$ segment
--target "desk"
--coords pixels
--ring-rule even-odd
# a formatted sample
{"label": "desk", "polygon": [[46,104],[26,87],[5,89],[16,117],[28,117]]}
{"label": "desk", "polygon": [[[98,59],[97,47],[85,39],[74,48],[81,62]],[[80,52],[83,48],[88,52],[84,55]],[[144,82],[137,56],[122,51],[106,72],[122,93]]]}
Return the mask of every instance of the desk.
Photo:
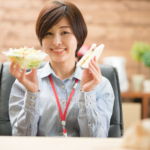
{"label": "desk", "polygon": [[81,138],[60,138],[42,137],[20,137],[0,136],[0,150],[132,150],[130,149],[126,149],[121,147],[122,138]]}
{"label": "desk", "polygon": [[123,92],[125,93],[121,93],[121,97],[124,98],[141,98],[142,100],[142,118],[145,119],[143,118],[148,118],[148,110],[150,97],[150,93],[135,92]]}

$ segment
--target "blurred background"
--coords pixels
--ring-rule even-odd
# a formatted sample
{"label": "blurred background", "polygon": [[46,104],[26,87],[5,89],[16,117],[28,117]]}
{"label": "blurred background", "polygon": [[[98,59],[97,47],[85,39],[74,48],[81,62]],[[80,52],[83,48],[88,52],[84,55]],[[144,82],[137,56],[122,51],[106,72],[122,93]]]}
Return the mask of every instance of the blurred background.
{"label": "blurred background", "polygon": [[[80,52],[80,56],[83,49],[88,49],[94,42],[98,45],[103,43],[105,46],[104,50],[99,59],[99,63],[112,64],[118,69],[123,103],[123,111],[125,123],[125,128],[129,126],[129,124],[136,120],[149,117],[149,110],[149,106],[150,90],[149,92],[150,86],[150,65],[145,65],[142,60],[136,59],[136,55],[134,58],[136,51],[144,52],[143,47],[148,47],[145,51],[149,50],[150,38],[150,0],[67,0],[74,3],[81,11],[84,17],[87,24],[88,30],[88,35],[83,48]],[[50,0],[0,0],[0,63],[4,62],[9,61],[7,57],[1,51],[7,51],[11,48],[19,48],[24,46],[33,47],[36,49],[42,49],[36,36],[35,31],[35,26],[36,20],[40,11],[43,7]],[[143,102],[146,96],[146,104]],[[145,84],[145,80],[149,82]],[[131,52],[135,49],[135,52]],[[139,85],[140,87],[136,89]],[[134,45],[136,41],[136,45]],[[147,108],[145,107],[147,104]]]}

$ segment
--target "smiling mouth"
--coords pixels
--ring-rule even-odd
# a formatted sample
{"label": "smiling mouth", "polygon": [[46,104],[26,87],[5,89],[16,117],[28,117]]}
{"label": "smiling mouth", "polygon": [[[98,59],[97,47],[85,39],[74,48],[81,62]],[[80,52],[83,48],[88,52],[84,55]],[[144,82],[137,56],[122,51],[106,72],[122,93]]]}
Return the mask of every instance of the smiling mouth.
{"label": "smiling mouth", "polygon": [[57,52],[61,52],[66,50],[66,48],[53,48],[55,49],[51,48],[50,48],[52,51]]}

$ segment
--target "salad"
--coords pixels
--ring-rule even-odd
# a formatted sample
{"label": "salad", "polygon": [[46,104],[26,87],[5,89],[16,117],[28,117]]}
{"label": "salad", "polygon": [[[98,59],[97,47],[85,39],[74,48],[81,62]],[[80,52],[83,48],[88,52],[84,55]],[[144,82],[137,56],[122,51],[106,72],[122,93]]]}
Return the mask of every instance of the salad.
{"label": "salad", "polygon": [[45,57],[46,59],[47,54],[43,52],[40,50],[36,50],[33,48],[24,47],[23,49],[22,47],[19,49],[14,49],[10,48],[9,51],[5,52],[2,52],[10,59],[11,63],[13,61],[16,65],[18,62],[20,69],[25,69],[23,68],[29,69],[33,69],[38,68],[41,62]]}

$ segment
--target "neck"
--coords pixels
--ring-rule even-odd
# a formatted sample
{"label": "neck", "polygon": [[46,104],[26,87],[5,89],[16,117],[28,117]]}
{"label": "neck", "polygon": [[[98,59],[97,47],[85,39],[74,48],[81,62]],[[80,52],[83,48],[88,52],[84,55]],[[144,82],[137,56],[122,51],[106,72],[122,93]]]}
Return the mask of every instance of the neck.
{"label": "neck", "polygon": [[63,63],[61,62],[62,63],[58,62],[50,61],[50,63],[51,67],[57,76],[62,80],[63,80],[70,77],[74,72],[76,67],[75,61],[71,61],[68,65],[68,62],[65,63],[64,61]]}

